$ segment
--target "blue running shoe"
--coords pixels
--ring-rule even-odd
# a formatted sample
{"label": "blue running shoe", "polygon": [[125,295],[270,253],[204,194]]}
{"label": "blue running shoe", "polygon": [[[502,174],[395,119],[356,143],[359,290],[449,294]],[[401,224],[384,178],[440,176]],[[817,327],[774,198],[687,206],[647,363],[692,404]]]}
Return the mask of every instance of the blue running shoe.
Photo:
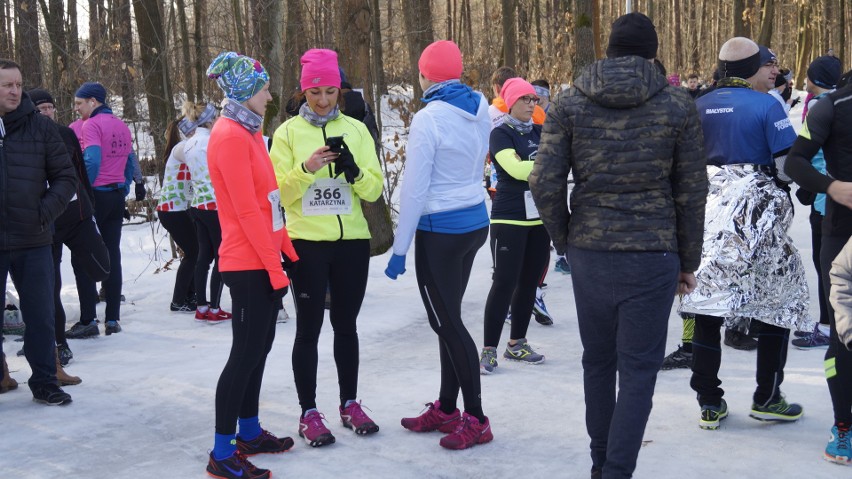
{"label": "blue running shoe", "polygon": [[544,294],[541,288],[537,288],[533,311],[535,319],[540,325],[553,325],[553,319],[547,309],[543,299]]}
{"label": "blue running shoe", "polygon": [[852,442],[849,427],[840,427],[836,425],[831,428],[830,440],[825,450],[825,459],[831,462],[843,465],[852,463]]}
{"label": "blue running shoe", "polygon": [[571,274],[571,270],[569,265],[565,256],[558,256],[555,265],[555,271],[565,274]]}

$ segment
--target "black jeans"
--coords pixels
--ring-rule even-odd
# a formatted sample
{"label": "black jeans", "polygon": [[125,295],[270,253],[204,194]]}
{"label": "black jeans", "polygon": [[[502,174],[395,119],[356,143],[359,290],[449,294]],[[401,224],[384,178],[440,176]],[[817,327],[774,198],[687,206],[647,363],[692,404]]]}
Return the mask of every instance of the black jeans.
{"label": "black jeans", "polygon": [[542,271],[548,267],[550,237],[543,225],[529,226],[496,223],[491,225],[490,245],[494,269],[492,285],[486,301],[484,316],[484,346],[494,347],[498,345],[508,310],[512,313],[510,339],[526,338],[535,299],[536,289],[543,278]]}
{"label": "black jeans", "polygon": [[161,224],[170,234],[174,241],[184,254],[177,271],[173,293],[172,302],[176,304],[183,304],[189,295],[190,291],[194,291],[194,278],[199,249],[196,229],[191,216],[187,211],[158,211],[158,217]]}
{"label": "black jeans", "polygon": [[249,418],[258,416],[260,391],[267,357],[274,341],[277,312],[277,301],[273,301],[270,296],[272,289],[267,271],[262,270],[222,272],[223,279],[230,289],[232,301],[233,318],[231,322],[232,330],[232,344],[228,360],[218,380],[215,399],[216,421],[215,429],[217,434],[229,435],[236,434],[237,418]]}
{"label": "black jeans", "polygon": [[461,306],[475,256],[487,239],[488,227],[462,234],[446,234],[417,230],[415,237],[415,267],[418,286],[430,325],[438,336],[441,372],[439,399],[445,408],[454,409],[460,389],[463,397],[465,411],[475,416],[482,415],[479,363],[477,347],[464,324],[461,313]]}
{"label": "black jeans", "polygon": [[210,274],[210,291],[209,302],[210,308],[219,308],[222,291],[222,279],[218,267],[218,252],[222,238],[222,234],[217,211],[213,210],[200,210],[193,208],[189,212],[194,217],[198,244],[198,251],[195,269],[194,281],[196,292],[196,301],[199,306],[208,304],[208,298],[205,289],[211,263],[214,263]]}
{"label": "black jeans", "polygon": [[[5,293],[7,277],[10,274],[20,299],[20,310],[25,326],[24,338],[25,356],[32,369],[32,375],[27,382],[31,390],[46,384],[56,384],[56,365],[54,327],[55,314],[53,297],[54,279],[53,259],[50,245],[40,247],[14,250],[0,250],[0,290]],[[0,341],[0,354],[2,354],[2,341]]]}
{"label": "black jeans", "polygon": [[329,315],[334,334],[334,357],[337,369],[340,403],[356,399],[359,369],[359,342],[356,323],[366,290],[370,257],[369,240],[318,241],[294,240],[293,245],[300,259],[298,268],[291,277],[296,313],[296,332],[292,354],[292,365],[299,401],[303,412],[316,407],[316,391],[318,356],[317,346],[324,319],[326,291],[330,291],[331,301]]}
{"label": "black jeans", "polygon": [[[724,318],[697,314],[695,320],[695,332],[693,340],[693,372],[690,383],[692,389],[696,391],[699,405],[719,406],[724,394],[718,374],[721,363],[721,334],[720,329],[724,322]],[[781,385],[783,381],[788,349],[789,329],[760,322],[751,326],[758,329],[758,343],[756,365],[756,378],[757,386],[753,396],[753,403],[764,406],[779,398]]]}
{"label": "black jeans", "polygon": [[58,229],[54,235],[53,254],[55,274],[54,296],[55,310],[55,333],[57,345],[66,343],[65,332],[66,315],[60,296],[62,284],[61,273],[61,264],[63,252],[63,245],[67,246],[71,253],[71,261],[74,272],[80,306],[80,321],[86,324],[90,323],[95,317],[95,308],[98,301],[96,282],[106,280],[110,273],[110,260],[108,250],[96,226],[94,218],[87,218],[71,226]]}
{"label": "black jeans", "polygon": [[110,273],[104,283],[104,289],[106,301],[105,321],[120,321],[120,301],[122,286],[122,271],[120,246],[121,234],[125,204],[124,200],[125,194],[125,189],[106,191],[94,189],[95,205],[95,217],[99,231],[109,254]]}
{"label": "black jeans", "polygon": [[[842,345],[838,339],[834,309],[829,302],[828,311],[830,326],[829,346],[825,355],[826,369],[830,370],[829,365],[833,363],[835,374],[827,379],[828,386],[831,398],[836,422],[852,423],[852,352]],[[833,261],[850,238],[834,236],[822,236],[821,256],[823,283],[825,288],[823,292],[825,296],[829,296],[831,283],[829,277],[829,272]]]}
{"label": "black jeans", "polygon": [[630,478],[635,469],[647,421],[650,414],[657,375],[664,358],[668,323],[677,285],[680,262],[677,254],[668,252],[641,252],[597,251],[568,247],[568,256],[583,350],[584,387],[587,431],[591,439],[590,447],[593,469],[602,470],[603,478]]}

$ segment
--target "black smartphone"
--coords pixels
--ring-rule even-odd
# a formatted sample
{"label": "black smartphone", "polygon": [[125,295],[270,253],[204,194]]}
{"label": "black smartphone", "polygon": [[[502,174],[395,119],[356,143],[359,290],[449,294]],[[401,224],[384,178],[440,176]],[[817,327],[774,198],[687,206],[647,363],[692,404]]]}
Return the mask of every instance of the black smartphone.
{"label": "black smartphone", "polygon": [[330,147],[330,151],[336,153],[340,153],[342,150],[342,146],[344,142],[344,136],[334,136],[326,138],[325,144]]}

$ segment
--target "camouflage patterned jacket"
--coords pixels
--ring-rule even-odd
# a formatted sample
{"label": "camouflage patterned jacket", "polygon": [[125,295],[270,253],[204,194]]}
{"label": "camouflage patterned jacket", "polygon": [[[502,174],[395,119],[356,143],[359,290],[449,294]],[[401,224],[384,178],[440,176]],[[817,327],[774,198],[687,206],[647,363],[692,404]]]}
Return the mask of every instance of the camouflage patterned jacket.
{"label": "camouflage patterned jacket", "polygon": [[[566,245],[593,250],[628,251],[669,251],[679,253],[682,271],[693,272],[699,266],[702,247],[705,206],[708,184],[702,132],[694,102],[682,89],[670,87],[652,64],[639,57],[630,56],[601,60],[586,68],[572,88],[560,95],[550,109],[544,126],[537,159],[529,181],[534,200],[557,249],[561,251]],[[567,179],[571,172],[575,182],[570,202],[572,213],[568,210]]]}

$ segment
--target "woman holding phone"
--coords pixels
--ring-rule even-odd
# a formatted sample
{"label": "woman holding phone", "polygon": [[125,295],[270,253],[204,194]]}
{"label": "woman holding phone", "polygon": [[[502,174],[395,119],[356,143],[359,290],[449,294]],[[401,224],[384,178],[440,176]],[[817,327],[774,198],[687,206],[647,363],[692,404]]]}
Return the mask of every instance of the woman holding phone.
{"label": "woman holding phone", "polygon": [[342,424],[360,435],[375,433],[380,428],[363,411],[357,397],[359,362],[359,346],[356,322],[366,289],[370,256],[370,234],[360,201],[374,202],[381,195],[383,178],[372,137],[364,124],[341,113],[340,72],[335,51],[312,48],[302,56],[301,89],[306,101],[300,108],[299,114],[282,124],[275,133],[271,153],[281,195],[281,204],[287,214],[287,227],[300,260],[300,266],[291,276],[297,315],[296,333],[292,356],[294,379],[302,411],[298,433],[310,446],[317,447],[334,443],[336,438],[323,423],[324,416],[318,411],[316,400],[318,352],[317,345],[323,321],[326,291],[330,292],[330,319],[334,334],[334,352],[339,384],[339,411]]}

